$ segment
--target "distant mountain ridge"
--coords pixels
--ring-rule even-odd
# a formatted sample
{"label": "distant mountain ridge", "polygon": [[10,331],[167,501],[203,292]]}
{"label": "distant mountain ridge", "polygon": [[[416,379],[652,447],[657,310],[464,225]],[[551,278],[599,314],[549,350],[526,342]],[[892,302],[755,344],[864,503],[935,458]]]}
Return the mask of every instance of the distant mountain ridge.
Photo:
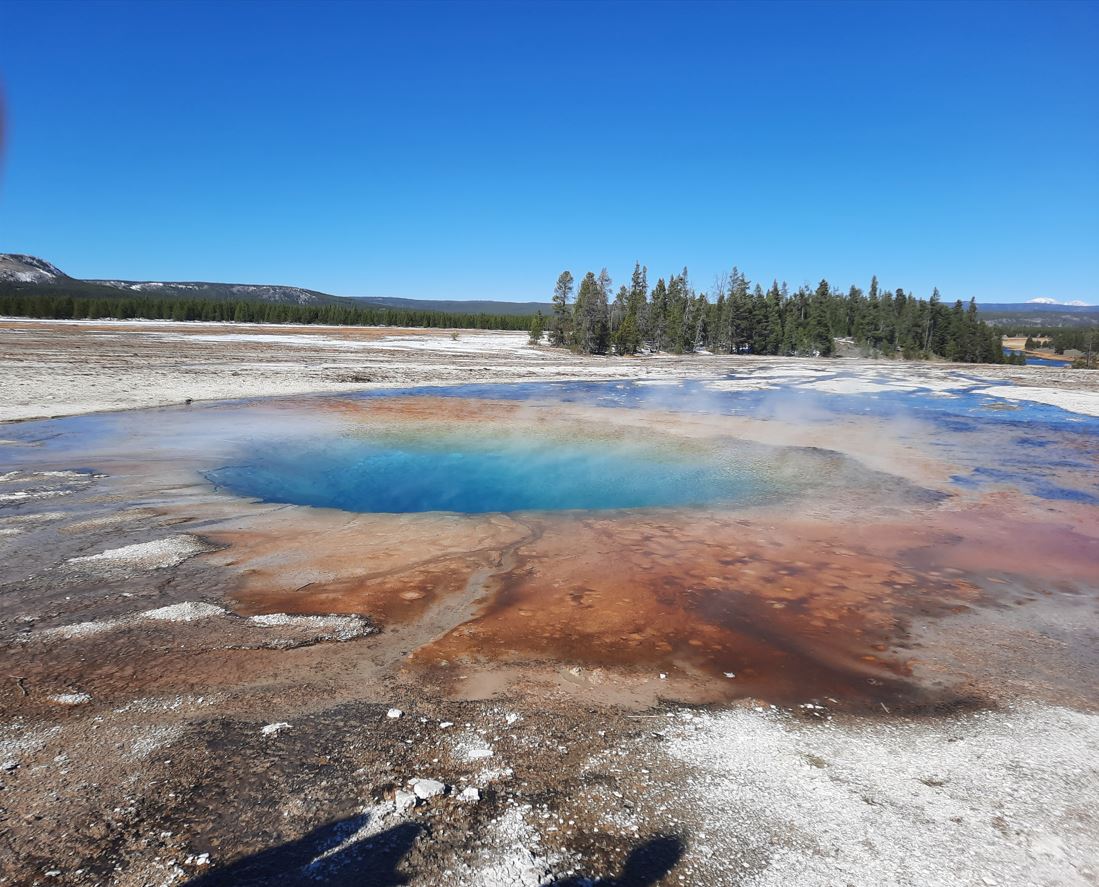
{"label": "distant mountain ridge", "polygon": [[548,316],[552,311],[552,303],[478,300],[438,300],[385,297],[350,297],[357,303],[375,306],[422,310],[477,314],[481,313],[532,316],[539,311]]}
{"label": "distant mountain ridge", "polygon": [[20,254],[0,254],[0,286],[14,290],[70,295],[77,298],[112,298],[121,294],[161,299],[195,299],[219,301],[258,301],[271,303],[319,306],[329,305],[364,306],[469,314],[486,314],[531,316],[540,310],[548,314],[552,308],[549,303],[525,302],[503,302],[484,300],[428,300],[382,297],[358,297],[338,296],[300,287],[281,285],[221,283],[194,281],[159,282],[112,279],[80,279],[71,277],[52,264],[37,257]]}
{"label": "distant mountain ridge", "polygon": [[[151,298],[226,301],[247,301],[314,306],[337,305],[408,309],[463,314],[489,314],[531,316],[540,311],[547,316],[552,313],[552,303],[524,301],[452,300],[336,296],[305,288],[282,285],[221,283],[194,281],[159,282],[112,279],[84,280],[70,277],[52,264],[38,257],[19,254],[0,254],[0,287],[23,291],[71,295],[78,298],[111,298],[123,293]],[[1041,326],[1099,326],[1099,307],[1075,302],[1063,304],[1045,296],[1022,303],[978,303],[978,310],[983,320],[995,323]]]}
{"label": "distant mountain ridge", "polygon": [[1096,307],[1079,300],[1075,300],[1066,302],[1062,302],[1058,300],[1046,297],[1039,297],[1028,300],[1024,303],[1032,305],[1036,304],[1065,306],[1070,307]]}
{"label": "distant mountain ridge", "polygon": [[978,312],[981,318],[987,322],[1021,326],[1068,327],[1099,326],[1099,307],[1082,304],[1064,304],[1042,299],[1021,303],[978,303]]}
{"label": "distant mountain ridge", "polygon": [[305,305],[354,304],[354,300],[330,295],[298,287],[272,285],[215,283],[194,281],[164,282],[117,280],[84,280],[71,277],[52,264],[37,257],[19,254],[0,254],[0,283],[19,289],[46,290],[86,298],[108,298],[119,293],[169,299],[190,298],[223,301],[259,301]]}

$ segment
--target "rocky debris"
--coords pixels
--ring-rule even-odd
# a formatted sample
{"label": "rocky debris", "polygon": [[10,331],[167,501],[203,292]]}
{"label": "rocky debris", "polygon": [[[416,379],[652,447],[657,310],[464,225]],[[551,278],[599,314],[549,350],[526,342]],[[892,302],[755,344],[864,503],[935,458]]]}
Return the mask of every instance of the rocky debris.
{"label": "rocky debris", "polygon": [[426,800],[444,794],[447,790],[446,784],[437,780],[429,779],[414,778],[408,782],[408,784],[417,798],[421,800]]}
{"label": "rocky debris", "polygon": [[291,728],[291,724],[284,722],[276,722],[265,725],[261,730],[262,735],[267,736],[276,736],[282,732]]}
{"label": "rocky debris", "polygon": [[156,621],[173,622],[186,622],[226,615],[227,611],[223,608],[216,605],[200,602],[188,601],[147,611],[139,615],[139,618]]}
{"label": "rocky debris", "polygon": [[159,540],[129,545],[114,549],[109,549],[94,555],[75,557],[67,560],[66,565],[71,569],[89,572],[128,575],[133,572],[164,569],[177,566],[184,561],[199,554],[211,551],[214,547],[199,537],[189,534],[182,534]]}
{"label": "rocky debris", "polygon": [[69,490],[62,490],[50,489],[48,490],[23,490],[7,493],[0,493],[0,504],[17,503],[42,499],[71,495],[73,491]]}
{"label": "rocky debris", "polygon": [[20,639],[22,643],[46,640],[75,640],[148,622],[164,624],[196,624],[204,620],[219,618],[226,621],[217,631],[218,646],[246,649],[286,649],[324,642],[344,642],[376,633],[377,629],[370,621],[360,616],[329,615],[297,617],[284,614],[272,614],[265,616],[241,617],[218,605],[200,601],[185,601],[113,619],[84,622],[24,634]]}
{"label": "rocky debris", "polygon": [[284,613],[275,613],[249,617],[250,621],[256,625],[268,627],[284,627],[299,630],[316,631],[317,637],[330,640],[344,641],[363,636],[375,630],[369,623],[360,616],[333,615],[292,615]]}
{"label": "rocky debris", "polygon": [[394,803],[396,811],[400,813],[412,807],[414,807],[418,799],[415,793],[402,789],[398,789],[394,795]]}
{"label": "rocky debris", "polygon": [[49,701],[62,705],[71,706],[75,706],[85,704],[91,701],[91,696],[83,692],[52,694],[48,697]]}
{"label": "rocky debris", "polygon": [[460,802],[467,803],[475,803],[480,801],[481,797],[479,789],[472,787],[467,787],[460,792],[457,796],[457,798]]}
{"label": "rocky debris", "polygon": [[390,708],[387,712],[386,717],[389,719],[400,719],[403,715],[403,711],[398,708]]}

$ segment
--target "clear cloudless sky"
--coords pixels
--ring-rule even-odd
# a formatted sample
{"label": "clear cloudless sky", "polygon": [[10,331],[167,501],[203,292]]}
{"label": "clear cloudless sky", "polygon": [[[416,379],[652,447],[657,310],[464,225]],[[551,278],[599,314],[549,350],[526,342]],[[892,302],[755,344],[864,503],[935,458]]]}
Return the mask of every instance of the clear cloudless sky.
{"label": "clear cloudless sky", "polygon": [[547,299],[558,272],[609,269],[617,286],[639,260],[650,268],[650,281],[686,266],[700,289],[734,265],[761,282],[866,284],[875,272],[886,287],[985,301],[1099,299],[1099,3],[459,3],[6,3],[0,9],[0,87],[5,97],[5,144],[0,166],[0,251],[40,255],[73,276],[297,284],[337,294],[445,298]]}

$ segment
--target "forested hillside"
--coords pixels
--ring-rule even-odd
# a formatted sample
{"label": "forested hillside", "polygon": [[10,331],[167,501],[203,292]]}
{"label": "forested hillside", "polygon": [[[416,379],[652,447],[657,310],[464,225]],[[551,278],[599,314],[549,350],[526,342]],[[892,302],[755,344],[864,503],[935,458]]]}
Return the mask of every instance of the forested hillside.
{"label": "forested hillside", "polygon": [[865,353],[914,359],[934,356],[957,361],[999,363],[1005,361],[998,334],[978,318],[975,302],[944,305],[936,289],[928,301],[899,289],[892,291],[881,289],[875,276],[866,292],[854,286],[842,294],[823,279],[815,289],[803,287],[792,293],[776,281],[765,292],[736,269],[708,295],[693,290],[686,271],[660,280],[649,290],[646,268],[636,265],[629,286],[621,286],[612,299],[611,280],[605,268],[598,276],[589,271],[583,278],[573,301],[574,278],[568,270],[559,276],[553,296],[554,312],[546,321],[551,344],[569,347],[581,353],[634,353],[643,349],[683,353],[697,351],[775,355],[827,356],[834,353],[834,339],[849,339]]}
{"label": "forested hillside", "polygon": [[970,362],[1004,362],[999,333],[979,319],[975,302],[942,304],[937,289],[928,301],[901,290],[882,290],[875,277],[866,292],[854,285],[844,294],[822,280],[816,288],[802,287],[793,292],[774,282],[766,291],[735,269],[708,294],[695,291],[685,270],[649,288],[646,269],[637,264],[628,286],[621,286],[612,298],[612,283],[605,269],[598,275],[588,272],[577,287],[570,271],[557,278],[550,316],[523,316],[507,312],[470,314],[424,308],[369,305],[350,299],[321,304],[138,294],[80,281],[43,284],[15,281],[0,282],[0,314],[55,319],[146,318],[150,319],[519,330],[531,329],[534,342],[547,330],[550,343],[586,354],[632,354],[641,351],[733,353],[802,356],[831,356],[838,338],[865,354],[915,359],[933,357]]}
{"label": "forested hillside", "polygon": [[502,314],[471,314],[383,307],[361,307],[345,304],[309,305],[254,301],[233,301],[198,299],[174,299],[118,296],[89,298],[75,297],[57,292],[44,293],[0,287],[0,315],[61,319],[139,318],[184,321],[215,321],[261,323],[288,323],[478,329],[527,330],[530,325],[530,317]]}

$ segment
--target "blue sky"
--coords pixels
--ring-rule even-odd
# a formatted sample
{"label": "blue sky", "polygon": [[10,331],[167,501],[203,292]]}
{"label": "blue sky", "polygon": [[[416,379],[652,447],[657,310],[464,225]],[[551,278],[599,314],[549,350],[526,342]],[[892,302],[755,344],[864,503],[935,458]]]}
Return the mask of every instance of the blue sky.
{"label": "blue sky", "polygon": [[1099,4],[581,4],[385,4],[9,3],[0,23],[0,81],[6,100],[6,148],[0,171],[0,250],[39,254],[74,276],[288,283],[340,294],[444,298],[547,299],[558,271],[609,268],[617,284],[640,259],[654,279],[687,265],[698,288],[736,264],[754,280],[866,285],[871,275],[926,296],[936,284],[945,297],[1012,302],[1041,296],[1099,301]]}

